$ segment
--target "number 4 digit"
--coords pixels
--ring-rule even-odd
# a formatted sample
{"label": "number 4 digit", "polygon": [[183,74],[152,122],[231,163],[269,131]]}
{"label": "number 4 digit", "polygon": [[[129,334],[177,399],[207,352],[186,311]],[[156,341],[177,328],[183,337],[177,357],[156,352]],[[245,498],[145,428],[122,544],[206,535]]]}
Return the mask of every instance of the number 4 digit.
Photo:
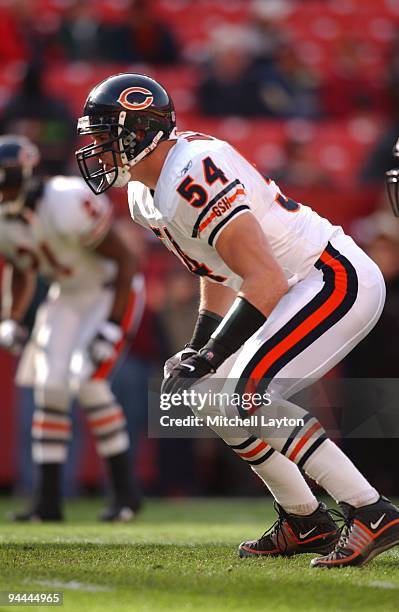
{"label": "number 4 digit", "polygon": [[216,166],[212,159],[208,155],[203,161],[203,169],[205,178],[208,185],[212,185],[216,180],[221,180],[222,184],[226,184],[228,180],[223,172],[220,168]]}
{"label": "number 4 digit", "polygon": [[[194,183],[194,179],[190,176],[187,176],[179,185],[177,188],[177,192],[191,205],[196,208],[201,208],[208,202],[208,193],[200,184]],[[220,180],[222,184],[226,184],[228,180],[222,170],[216,166],[212,159],[209,156],[202,160],[204,176],[206,181],[209,186],[213,184],[215,181]]]}
{"label": "number 4 digit", "polygon": [[290,212],[296,212],[300,210],[300,204],[292,199],[287,197],[280,193],[278,193],[275,199],[276,202],[283,208],[287,211]]}

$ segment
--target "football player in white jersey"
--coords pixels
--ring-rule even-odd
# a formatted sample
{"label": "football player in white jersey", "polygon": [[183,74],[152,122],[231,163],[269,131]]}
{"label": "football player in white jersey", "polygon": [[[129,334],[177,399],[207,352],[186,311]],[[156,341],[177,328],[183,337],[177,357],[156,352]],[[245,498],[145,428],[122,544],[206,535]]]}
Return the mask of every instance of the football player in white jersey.
{"label": "football player in white jersey", "polygon": [[[113,186],[122,187],[129,184],[129,202],[133,219],[153,231],[190,271],[201,276],[201,296],[197,323],[190,346],[169,361],[161,392],[175,394],[193,385],[210,385],[215,377],[237,382],[237,393],[268,391],[273,403],[260,409],[265,413],[278,411],[298,424],[279,432],[264,432],[258,437],[243,429],[241,438],[215,426],[220,436],[265,482],[277,500],[280,518],[270,531],[257,540],[240,544],[239,556],[284,555],[313,551],[324,555],[312,560],[312,567],[362,565],[377,554],[399,543],[399,510],[377,492],[338,447],[329,438],[318,420],[287,399],[331,369],[370,331],[379,318],[385,299],[384,281],[378,268],[341,228],[333,225],[310,209],[285,196],[273,181],[265,178],[228,143],[202,134],[176,132],[174,105],[165,89],[150,77],[134,74],[118,74],[103,81],[89,93],[77,131],[93,140],[75,153],[83,177],[96,195]],[[342,507],[346,525],[341,537],[326,506],[319,504],[300,473],[298,466],[319,483]],[[201,411],[201,416],[215,412],[214,405]]]}
{"label": "football player in white jersey", "polygon": [[[111,392],[108,377],[139,320],[143,309],[144,287],[133,253],[121,238],[118,227],[112,218],[112,209],[107,197],[95,198],[80,177],[57,176],[43,181],[35,179],[33,172],[38,160],[38,150],[27,138],[9,135],[0,137],[0,252],[7,261],[2,294],[2,319],[0,323],[0,345],[15,354],[21,353],[16,379],[19,384],[34,387],[35,406],[32,425],[32,454],[40,472],[33,506],[29,511],[15,516],[17,520],[62,520],[61,473],[71,433],[69,409],[72,396],[76,397],[87,415],[91,431],[95,437],[97,451],[106,460],[112,491],[112,502],[102,516],[103,520],[127,520],[133,517],[139,506],[139,495],[132,483],[129,455],[129,440],[123,410]],[[50,285],[47,297],[38,310],[33,331],[27,343],[25,331],[21,323],[32,298],[37,272],[47,279]]]}

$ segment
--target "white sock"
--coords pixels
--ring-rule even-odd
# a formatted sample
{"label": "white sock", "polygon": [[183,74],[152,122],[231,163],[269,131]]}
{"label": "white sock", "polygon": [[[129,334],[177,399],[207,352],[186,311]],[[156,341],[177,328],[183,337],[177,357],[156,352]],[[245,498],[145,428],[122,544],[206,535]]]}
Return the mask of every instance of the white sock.
{"label": "white sock", "polygon": [[359,507],[374,503],[379,499],[379,494],[335,443],[328,439],[324,441],[318,449],[316,449],[304,466],[306,473],[328,492],[337,502],[345,502],[355,507]]}
{"label": "white sock", "polygon": [[296,464],[291,461],[276,451],[273,455],[262,464],[255,466],[250,466],[253,470],[263,481],[279,504],[283,507],[286,512],[299,515],[308,515],[315,511],[318,506],[318,502],[302,475]]}

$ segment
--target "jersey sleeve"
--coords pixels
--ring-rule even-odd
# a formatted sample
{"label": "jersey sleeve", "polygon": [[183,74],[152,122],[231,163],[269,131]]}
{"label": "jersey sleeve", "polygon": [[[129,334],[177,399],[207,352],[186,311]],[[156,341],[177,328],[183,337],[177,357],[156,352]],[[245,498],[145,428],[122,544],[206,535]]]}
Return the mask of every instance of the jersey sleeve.
{"label": "jersey sleeve", "polygon": [[191,237],[207,242],[210,246],[215,247],[217,240],[225,228],[240,215],[251,210],[244,184],[225,156],[219,151],[212,151],[196,158],[190,167],[185,178],[177,185],[176,194],[178,201],[174,221],[184,233],[188,233]]}
{"label": "jersey sleeve", "polygon": [[151,225],[148,221],[147,218],[149,214],[154,207],[153,202],[153,196],[150,189],[142,183],[138,181],[130,181],[128,184],[128,201],[130,214],[134,222],[147,229],[151,229]]}
{"label": "jersey sleeve", "polygon": [[68,235],[71,239],[88,248],[95,248],[103,239],[109,230],[112,219],[112,205],[105,195],[95,196],[79,178],[58,177],[60,181],[66,181],[62,184],[53,184],[50,188],[48,206],[50,210],[50,214],[55,230],[64,235]]}

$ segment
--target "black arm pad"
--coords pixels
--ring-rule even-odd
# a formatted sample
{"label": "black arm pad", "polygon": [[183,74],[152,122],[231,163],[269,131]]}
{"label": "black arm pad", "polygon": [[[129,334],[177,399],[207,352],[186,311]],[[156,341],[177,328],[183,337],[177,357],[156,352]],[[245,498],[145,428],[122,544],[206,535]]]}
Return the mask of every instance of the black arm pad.
{"label": "black arm pad", "polygon": [[218,314],[205,310],[201,310],[199,313],[192,337],[190,341],[186,346],[186,347],[199,351],[207,343],[223,318]]}
{"label": "black arm pad", "polygon": [[237,297],[231,308],[224,318],[219,330],[214,334],[209,341],[200,352],[200,355],[210,363],[215,371],[229,356],[233,354],[263,325],[267,317],[243,297]]}

